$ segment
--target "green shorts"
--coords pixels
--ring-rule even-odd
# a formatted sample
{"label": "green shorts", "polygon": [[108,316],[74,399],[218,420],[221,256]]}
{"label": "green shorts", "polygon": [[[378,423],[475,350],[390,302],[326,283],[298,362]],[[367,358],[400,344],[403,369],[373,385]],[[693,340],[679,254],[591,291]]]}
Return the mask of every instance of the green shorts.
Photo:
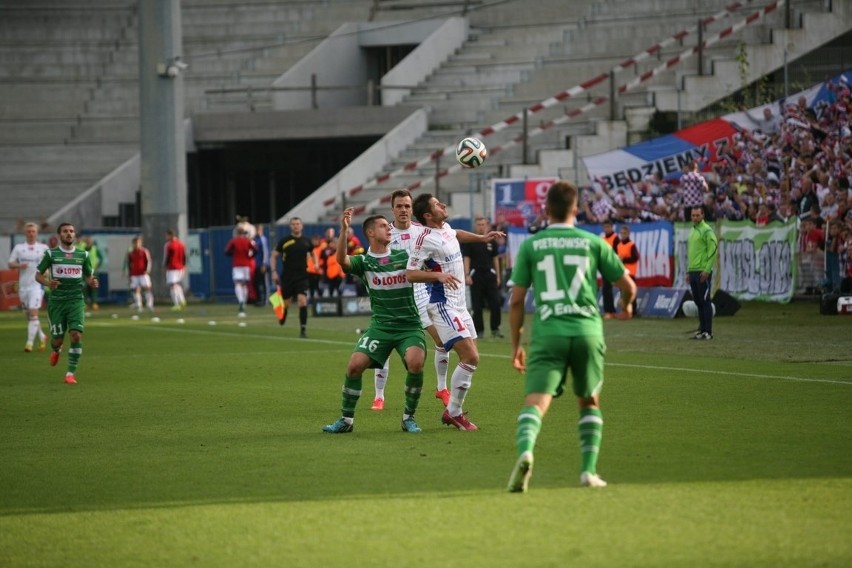
{"label": "green shorts", "polygon": [[604,363],[606,348],[603,336],[584,336],[575,337],[553,336],[538,337],[528,350],[525,389],[525,394],[547,393],[558,397],[563,393],[569,370],[572,378],[572,388],[575,396],[587,398],[598,394],[602,388]]}
{"label": "green shorts", "polygon": [[426,346],[425,335],[422,329],[390,332],[371,327],[365,331],[356,344],[354,351],[364,353],[373,361],[369,368],[382,368],[392,351],[396,350],[404,361],[405,352],[411,347],[417,347],[426,352]]}
{"label": "green shorts", "polygon": [[85,319],[85,303],[83,299],[75,300],[58,300],[52,297],[48,302],[48,307],[47,311],[50,328],[50,333],[53,338],[61,338],[68,332],[72,330],[76,330],[83,334]]}

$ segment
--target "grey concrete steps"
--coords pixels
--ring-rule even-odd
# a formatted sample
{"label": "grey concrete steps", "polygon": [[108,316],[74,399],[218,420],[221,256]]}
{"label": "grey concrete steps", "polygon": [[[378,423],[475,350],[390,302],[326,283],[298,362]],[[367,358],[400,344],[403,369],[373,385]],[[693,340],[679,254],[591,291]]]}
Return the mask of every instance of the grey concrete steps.
{"label": "grey concrete steps", "polygon": [[78,145],[48,144],[49,145],[25,146],[12,146],[5,148],[0,154],[0,164],[19,163],[36,164],[42,164],[48,161],[55,163],[77,162],[90,160],[107,162],[119,160],[124,161],[139,149],[136,145],[98,144],[82,144]]}
{"label": "grey concrete steps", "polygon": [[70,119],[42,120],[27,120],[5,121],[0,122],[0,146],[4,146],[1,153],[6,153],[7,147],[13,147],[19,145],[36,145],[65,140],[70,136],[71,129],[76,123],[76,119]]}

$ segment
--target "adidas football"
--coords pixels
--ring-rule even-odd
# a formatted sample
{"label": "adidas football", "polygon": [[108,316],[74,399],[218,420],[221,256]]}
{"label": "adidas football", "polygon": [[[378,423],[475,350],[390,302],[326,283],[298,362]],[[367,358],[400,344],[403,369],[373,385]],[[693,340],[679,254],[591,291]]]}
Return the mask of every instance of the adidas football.
{"label": "adidas football", "polygon": [[487,149],[483,142],[476,138],[468,137],[460,141],[456,148],[456,156],[457,160],[463,167],[470,168],[475,168],[481,166],[484,162],[487,156]]}

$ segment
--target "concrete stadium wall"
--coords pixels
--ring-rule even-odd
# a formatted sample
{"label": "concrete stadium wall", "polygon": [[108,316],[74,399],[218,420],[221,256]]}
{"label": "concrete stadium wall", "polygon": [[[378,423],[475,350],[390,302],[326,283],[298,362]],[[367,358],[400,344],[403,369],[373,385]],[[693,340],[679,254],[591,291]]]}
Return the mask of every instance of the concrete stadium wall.
{"label": "concrete stadium wall", "polygon": [[[340,27],[273,83],[273,87],[293,89],[299,89],[274,92],[272,97],[274,110],[294,110],[311,108],[312,104],[310,88],[311,78],[315,73],[319,90],[317,94],[317,106],[321,108],[366,105],[368,101],[367,86],[370,62],[365,48],[398,45],[422,44],[442,26],[442,19],[406,23],[347,23]],[[410,77],[427,75],[432,70],[424,68],[431,60],[421,56],[411,62]],[[363,89],[347,89],[323,90],[322,87],[352,87],[361,85]],[[440,36],[449,37],[460,32],[444,31]],[[456,22],[450,28],[459,28],[461,24]]]}
{"label": "concrete stadium wall", "polygon": [[428,113],[422,109],[413,109],[413,112],[368,149],[319,188],[307,199],[285,214],[276,222],[284,223],[292,216],[300,217],[307,223],[318,222],[328,210],[324,202],[331,198],[336,198],[344,192],[366,181],[407,147],[420,137],[428,128]]}
{"label": "concrete stadium wall", "polygon": [[454,17],[446,20],[425,39],[421,42],[419,46],[383,77],[381,81],[382,91],[382,105],[391,106],[401,103],[412,90],[408,86],[419,85],[441,64],[445,61],[462,46],[468,35],[469,29],[467,18]]}

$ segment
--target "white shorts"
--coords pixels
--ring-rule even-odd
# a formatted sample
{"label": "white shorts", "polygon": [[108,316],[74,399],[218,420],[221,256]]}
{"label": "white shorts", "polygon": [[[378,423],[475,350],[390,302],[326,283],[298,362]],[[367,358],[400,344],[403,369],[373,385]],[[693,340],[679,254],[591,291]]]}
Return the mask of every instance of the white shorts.
{"label": "white shorts", "polygon": [[27,310],[40,309],[42,305],[44,294],[43,286],[39,285],[37,286],[30,286],[18,289],[18,294],[21,308]]}
{"label": "white shorts", "polygon": [[171,269],[166,271],[166,282],[168,285],[179,284],[183,282],[184,276],[184,269]]}
{"label": "white shorts", "polygon": [[418,312],[420,316],[421,324],[424,330],[433,324],[430,316],[428,310],[429,305],[428,296],[424,296],[419,298],[415,297],[416,304]]}
{"label": "white shorts", "polygon": [[149,274],[142,274],[144,275],[131,276],[130,281],[130,287],[132,291],[139,287],[143,289],[150,289],[152,286],[151,279]]}
{"label": "white shorts", "polygon": [[232,278],[234,282],[248,282],[250,279],[250,270],[248,266],[244,266],[240,267],[232,267]]}
{"label": "white shorts", "polygon": [[467,338],[476,339],[477,335],[472,319],[466,308],[459,309],[451,307],[444,303],[429,303],[428,312],[432,323],[434,324],[439,337],[445,349],[449,351],[454,343],[461,339]]}

